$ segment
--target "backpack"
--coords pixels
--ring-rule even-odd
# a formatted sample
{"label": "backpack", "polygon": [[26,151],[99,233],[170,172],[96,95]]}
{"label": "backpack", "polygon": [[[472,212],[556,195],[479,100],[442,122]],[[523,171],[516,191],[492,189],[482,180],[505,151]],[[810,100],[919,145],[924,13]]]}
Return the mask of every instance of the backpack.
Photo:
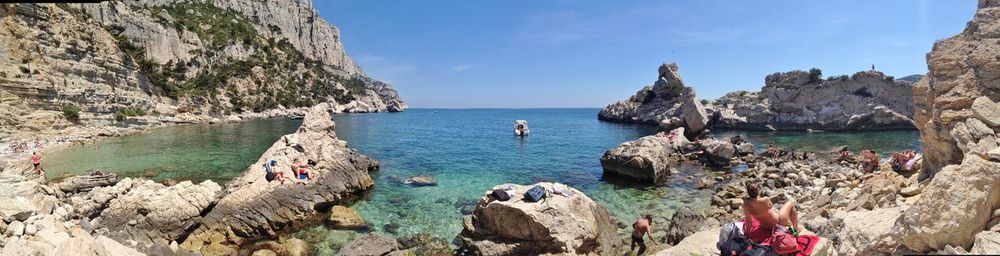
{"label": "backpack", "polygon": [[501,189],[496,189],[492,191],[491,196],[496,199],[500,201],[506,201],[510,199],[510,196],[505,190]]}
{"label": "backpack", "polygon": [[[750,246],[748,239],[741,233],[734,223],[730,223],[723,227],[723,232],[720,232],[720,240],[717,244],[717,247],[720,251],[720,256],[742,255]],[[728,229],[728,233],[724,232]]]}
{"label": "backpack", "polygon": [[751,242],[751,248],[738,255],[743,256],[777,256],[777,254],[772,247],[758,244]]}
{"label": "backpack", "polygon": [[528,190],[524,195],[525,199],[531,202],[537,202],[542,200],[546,196],[545,193],[545,189],[541,186],[536,186]]}
{"label": "backpack", "polygon": [[269,162],[265,162],[263,166],[266,173],[265,175],[265,179],[269,182],[273,181],[276,177],[276,175],[272,170],[271,165],[270,167]]}

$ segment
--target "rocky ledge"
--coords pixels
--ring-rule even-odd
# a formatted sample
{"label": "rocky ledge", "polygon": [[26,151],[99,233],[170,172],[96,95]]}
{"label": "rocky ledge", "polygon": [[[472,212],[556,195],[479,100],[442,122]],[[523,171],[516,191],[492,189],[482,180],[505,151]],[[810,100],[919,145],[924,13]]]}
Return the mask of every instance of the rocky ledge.
{"label": "rocky ledge", "polygon": [[[512,188],[514,192],[507,201],[499,201],[490,195],[491,190],[486,192],[477,205],[472,215],[464,217],[463,222],[464,228],[460,236],[463,246],[476,255],[523,255],[546,254],[587,255],[614,255],[622,244],[617,235],[617,221],[612,218],[605,207],[595,202],[581,192],[571,187],[565,187],[564,194],[553,194],[553,189],[556,184],[543,182],[532,185],[499,185],[493,189]],[[523,194],[534,186],[541,186],[549,190],[548,195],[542,202],[531,202],[524,200]]]}
{"label": "rocky ledge", "polygon": [[[310,109],[298,130],[281,138],[241,175],[228,184],[225,189],[210,180],[195,184],[189,181],[168,185],[142,179],[125,178],[118,181],[116,175],[104,172],[67,179],[50,187],[42,179],[29,180],[19,169],[7,168],[0,176],[0,208],[3,254],[76,255],[78,249],[87,250],[93,255],[157,255],[194,252],[206,255],[222,255],[235,253],[237,248],[247,242],[269,237],[320,221],[323,212],[358,195],[374,184],[368,173],[378,168],[378,162],[347,147],[345,142],[336,138],[329,105],[321,104]],[[304,183],[265,181],[262,164],[271,159],[283,164],[275,169],[292,178],[289,165],[296,161],[307,163],[310,159],[316,164],[310,168],[314,178]]]}
{"label": "rocky ledge", "polygon": [[[302,125],[295,133],[283,136],[268,149],[257,162],[248,167],[244,173],[227,184],[224,194],[202,219],[199,226],[183,241],[182,247],[207,254],[233,253],[236,245],[263,237],[273,236],[282,231],[305,224],[320,211],[328,211],[334,204],[347,202],[375,184],[368,173],[378,169],[379,163],[346,146],[346,142],[336,138],[333,122],[327,107],[319,105],[312,108],[306,116]],[[280,164],[278,169],[287,177],[294,177],[287,166],[297,161],[304,164],[311,160],[317,163],[309,169],[315,177],[303,184],[275,181],[269,182],[265,179],[263,163],[276,159]]]}
{"label": "rocky ledge", "polygon": [[818,73],[795,71],[771,74],[765,78],[765,86],[758,92],[739,91],[730,93],[714,101],[698,100],[694,95],[693,89],[685,86],[677,71],[677,64],[664,64],[659,69],[660,78],[651,86],[645,87],[628,99],[614,103],[604,108],[598,115],[599,119],[608,121],[656,124],[667,130],[677,127],[687,127],[689,131],[695,133],[705,127],[757,130],[804,130],[808,129],[833,130],[912,129],[914,111],[912,82],[905,80],[896,80],[877,71],[863,71],[850,76],[820,78]]}

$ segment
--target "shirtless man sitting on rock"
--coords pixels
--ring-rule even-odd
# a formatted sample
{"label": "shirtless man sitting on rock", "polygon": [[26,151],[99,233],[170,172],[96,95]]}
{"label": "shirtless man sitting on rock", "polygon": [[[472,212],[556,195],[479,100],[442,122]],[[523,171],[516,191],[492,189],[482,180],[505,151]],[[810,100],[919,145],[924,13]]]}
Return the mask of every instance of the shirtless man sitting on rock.
{"label": "shirtless man sitting on rock", "polygon": [[637,255],[643,255],[646,251],[646,247],[643,236],[647,235],[654,244],[658,244],[652,236],[651,234],[652,216],[650,215],[645,215],[644,217],[639,219],[632,225],[634,229],[631,235],[632,242],[630,248],[630,253],[635,249],[635,245],[638,244],[639,246],[639,250]]}
{"label": "shirtless man sitting on rock", "polygon": [[794,203],[791,199],[778,210],[773,209],[773,205],[769,197],[761,197],[759,186],[755,183],[746,183],[746,190],[748,197],[744,198],[744,202],[742,207],[744,211],[744,221],[748,222],[752,219],[759,221],[761,228],[769,229],[779,225],[783,225],[794,229],[790,230],[792,234],[796,235],[801,229],[797,220],[797,214]]}

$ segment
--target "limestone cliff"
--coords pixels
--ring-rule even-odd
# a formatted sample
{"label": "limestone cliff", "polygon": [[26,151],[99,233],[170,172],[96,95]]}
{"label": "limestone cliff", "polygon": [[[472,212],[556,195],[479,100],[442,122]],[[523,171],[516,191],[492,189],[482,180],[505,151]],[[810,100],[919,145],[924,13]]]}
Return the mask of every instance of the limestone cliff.
{"label": "limestone cliff", "polygon": [[[913,128],[912,83],[892,78],[876,71],[859,72],[851,76],[841,76],[824,79],[804,71],[792,71],[767,75],[764,87],[758,92],[739,91],[730,93],[714,101],[703,101],[707,112],[711,119],[707,126],[719,128],[762,130],[795,130],[814,129],[837,130],[904,129]],[[672,75],[677,79],[664,79],[661,66],[661,78],[652,86],[645,87],[629,99],[612,104],[601,111],[598,116],[601,120],[654,124],[658,123],[668,129],[686,120],[689,112],[681,110],[685,99],[691,106],[702,104],[692,96],[687,98],[681,93],[683,86],[678,75]],[[680,87],[672,86],[669,81],[677,81]],[[671,88],[677,92],[671,93]]]}
{"label": "limestone cliff", "polygon": [[[980,0],[976,14],[965,30],[953,37],[936,42],[931,52],[927,55],[928,73],[914,89],[914,99],[916,107],[915,124],[920,131],[924,156],[921,179],[931,179],[923,190],[923,195],[896,223],[896,233],[904,246],[919,252],[938,250],[951,246],[969,249],[978,237],[996,236],[999,229],[996,211],[1000,206],[1000,149],[996,134],[1000,129],[1000,64],[1000,45],[1000,1]],[[982,248],[984,243],[977,242],[976,247]]]}
{"label": "limestone cliff", "polygon": [[[157,0],[153,1],[112,1],[89,4],[3,4],[0,10],[0,88],[0,109],[17,109],[0,111],[0,126],[7,130],[31,129],[24,120],[57,120],[65,106],[76,106],[84,124],[107,124],[116,116],[155,115],[172,116],[183,113],[218,117],[235,113],[261,112],[272,109],[307,107],[328,101],[336,111],[353,112],[400,111],[407,107],[391,86],[367,77],[363,71],[345,52],[338,29],[320,17],[310,1],[292,0],[270,1],[210,1]],[[45,125],[70,126],[69,122],[51,121]]]}

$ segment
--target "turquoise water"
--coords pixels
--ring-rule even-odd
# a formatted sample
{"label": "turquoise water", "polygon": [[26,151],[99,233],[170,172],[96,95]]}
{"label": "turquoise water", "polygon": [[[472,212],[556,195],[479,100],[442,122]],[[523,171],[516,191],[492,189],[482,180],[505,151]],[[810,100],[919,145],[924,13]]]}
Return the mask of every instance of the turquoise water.
{"label": "turquoise water", "polygon": [[164,180],[168,179],[201,181],[209,179],[222,184],[238,175],[250,164],[256,161],[264,151],[283,135],[293,132],[301,124],[301,120],[283,119],[271,119],[267,120],[254,120],[238,123],[209,125],[205,124],[173,126],[156,129],[129,136],[108,138],[82,146],[71,147],[44,157],[43,166],[49,179],[59,179],[69,175],[83,174],[95,170],[110,170],[124,177],[144,177],[156,180]]}
{"label": "turquoise water", "polygon": [[[628,181],[603,178],[599,160],[605,151],[623,142],[655,133],[655,127],[639,125],[608,123],[596,119],[597,109],[412,109],[402,113],[345,114],[335,116],[338,137],[363,153],[379,160],[383,168],[373,176],[377,184],[369,197],[352,205],[377,231],[400,237],[427,234],[451,241],[461,230],[461,218],[489,188],[501,183],[532,183],[540,181],[557,181],[575,187],[606,206],[619,221],[626,222],[647,213],[666,218],[682,205],[707,207],[710,191],[693,190],[694,182],[706,172],[696,165],[682,165],[682,174],[676,176],[663,188]],[[231,124],[174,126],[123,137],[106,139],[85,147],[72,147],[47,157],[44,163],[51,177],[85,173],[98,168],[117,172],[125,176],[197,181],[210,179],[223,183],[241,172],[282,135],[293,132],[302,121],[289,119],[268,119]],[[853,149],[869,146],[883,153],[893,150],[919,148],[919,137],[916,131],[887,131],[858,133],[826,132],[822,133],[784,132],[779,133],[722,131],[721,136],[742,134],[755,143],[774,142],[782,147],[801,150],[824,151],[839,145],[847,145]],[[323,250],[333,250],[336,244],[347,241],[346,232],[332,232],[316,226],[295,234]],[[392,182],[389,177],[404,177],[427,174],[436,178],[440,185],[431,187],[412,187]],[[513,120],[528,119],[531,130],[530,137],[513,136]]]}

